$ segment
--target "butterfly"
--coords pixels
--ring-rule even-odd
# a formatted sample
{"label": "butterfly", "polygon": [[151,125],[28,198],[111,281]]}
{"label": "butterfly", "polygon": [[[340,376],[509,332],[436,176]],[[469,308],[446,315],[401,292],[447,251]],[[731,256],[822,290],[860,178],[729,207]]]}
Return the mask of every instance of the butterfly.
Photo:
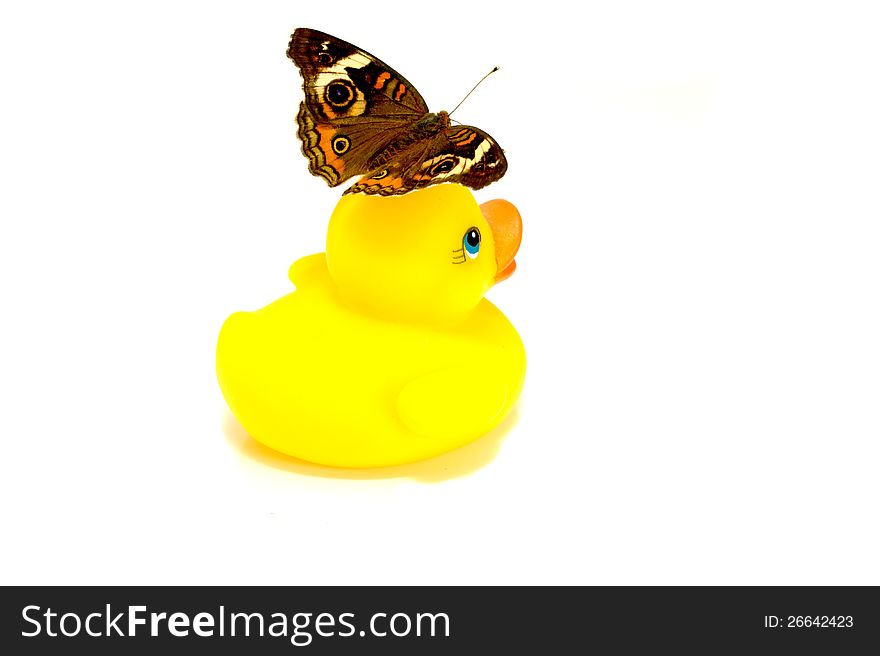
{"label": "butterfly", "polygon": [[409,81],[376,57],[345,41],[313,29],[297,28],[290,39],[287,54],[301,71],[305,97],[297,115],[298,133],[311,173],[323,177],[331,188],[354,176],[361,177],[343,193],[397,195],[438,183],[456,182],[474,189],[479,189],[501,178],[507,170],[507,163],[502,150],[495,140],[483,131],[471,126],[451,125],[448,112],[430,113],[422,97]]}

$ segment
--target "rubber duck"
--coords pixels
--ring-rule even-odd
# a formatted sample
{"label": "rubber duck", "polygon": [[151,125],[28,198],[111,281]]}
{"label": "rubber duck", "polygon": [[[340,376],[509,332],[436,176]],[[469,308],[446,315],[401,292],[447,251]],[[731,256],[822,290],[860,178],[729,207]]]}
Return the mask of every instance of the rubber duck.
{"label": "rubber duck", "polygon": [[516,403],[523,385],[526,359],[522,340],[505,316],[483,296],[493,284],[512,275],[522,232],[520,216],[513,204],[501,199],[478,205],[469,189],[456,184],[443,184],[391,198],[354,194],[344,195],[330,217],[325,252],[303,257],[290,266],[289,276],[296,290],[258,311],[233,313],[223,324],[217,344],[217,372],[220,388],[233,414],[252,438],[271,448],[313,463],[338,467],[378,467],[408,463],[441,454],[476,439],[500,423]]}

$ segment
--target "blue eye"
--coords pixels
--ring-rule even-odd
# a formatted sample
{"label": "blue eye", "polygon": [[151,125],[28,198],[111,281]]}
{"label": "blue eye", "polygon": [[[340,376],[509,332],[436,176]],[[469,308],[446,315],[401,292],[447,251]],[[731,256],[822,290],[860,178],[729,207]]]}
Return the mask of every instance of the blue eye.
{"label": "blue eye", "polygon": [[477,257],[480,251],[481,235],[477,227],[471,227],[466,233],[463,238],[463,248],[468,257],[472,259]]}

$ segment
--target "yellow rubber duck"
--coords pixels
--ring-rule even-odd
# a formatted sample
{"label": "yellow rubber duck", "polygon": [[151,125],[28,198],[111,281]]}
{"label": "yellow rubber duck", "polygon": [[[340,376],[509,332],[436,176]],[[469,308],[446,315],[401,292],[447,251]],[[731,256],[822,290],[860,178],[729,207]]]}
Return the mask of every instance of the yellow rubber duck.
{"label": "yellow rubber duck", "polygon": [[305,257],[292,264],[289,275],[297,290],[256,312],[236,312],[224,322],[217,345],[217,372],[221,390],[233,414],[253,438],[274,449],[311,462],[338,467],[374,467],[401,464],[434,456],[471,442],[501,422],[519,397],[525,375],[525,352],[519,335],[503,314],[483,296],[492,285],[512,274],[523,228],[516,208],[504,199],[478,205],[468,188],[446,183],[392,198],[355,194],[343,196],[330,218],[325,252]]}

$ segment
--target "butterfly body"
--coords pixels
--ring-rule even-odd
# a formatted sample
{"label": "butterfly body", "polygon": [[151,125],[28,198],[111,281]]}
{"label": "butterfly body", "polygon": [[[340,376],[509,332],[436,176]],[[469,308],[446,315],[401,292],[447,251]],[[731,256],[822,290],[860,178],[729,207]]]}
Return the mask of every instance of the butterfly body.
{"label": "butterfly body", "polygon": [[297,117],[299,136],[312,173],[324,178],[330,186],[337,186],[349,178],[360,176],[356,183],[345,192],[387,195],[400,194],[441,182],[457,182],[477,190],[502,177],[508,165],[499,145],[486,132],[470,126],[452,126],[448,112],[431,113],[416,88],[398,73],[370,54],[344,41],[314,30],[299,27],[291,37],[288,54],[301,71],[305,97]]}

